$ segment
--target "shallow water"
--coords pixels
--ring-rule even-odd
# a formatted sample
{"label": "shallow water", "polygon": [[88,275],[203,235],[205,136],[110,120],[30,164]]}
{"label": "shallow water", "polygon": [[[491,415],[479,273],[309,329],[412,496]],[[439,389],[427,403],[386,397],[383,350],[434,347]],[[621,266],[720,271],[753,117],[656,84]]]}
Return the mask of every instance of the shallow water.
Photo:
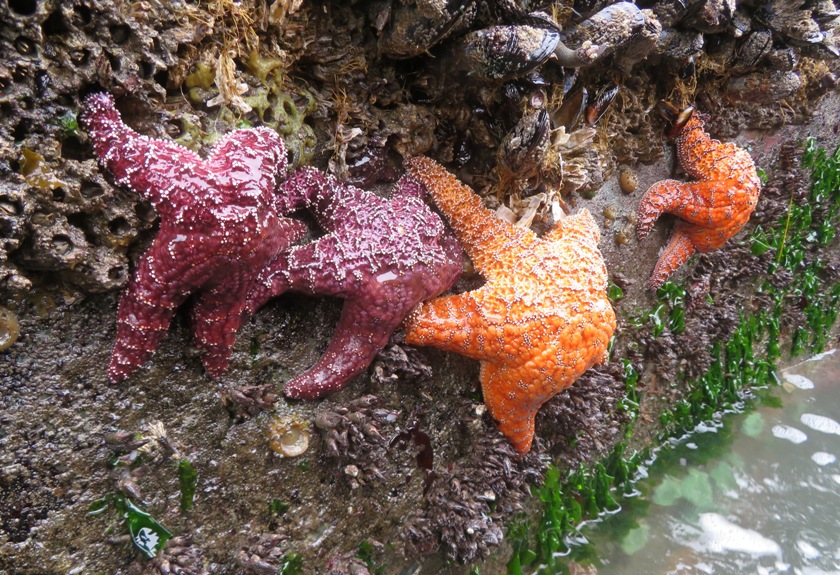
{"label": "shallow water", "polygon": [[576,560],[594,565],[599,575],[659,574],[792,574],[799,575],[840,574],[840,360],[840,352],[829,352],[780,372],[781,386],[758,392],[758,399],[742,413],[727,414],[715,426],[702,427],[660,452],[648,470],[649,477],[638,483],[639,496],[623,500],[623,511],[583,527],[584,542],[571,553]]}

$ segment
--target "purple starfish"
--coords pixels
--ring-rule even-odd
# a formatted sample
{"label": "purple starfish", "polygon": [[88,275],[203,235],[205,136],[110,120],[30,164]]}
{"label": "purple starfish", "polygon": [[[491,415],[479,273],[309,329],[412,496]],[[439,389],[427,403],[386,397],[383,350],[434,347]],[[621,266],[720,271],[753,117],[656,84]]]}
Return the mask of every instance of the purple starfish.
{"label": "purple starfish", "polygon": [[426,188],[408,175],[398,182],[389,201],[366,191],[339,183],[336,179],[314,168],[301,168],[283,183],[279,201],[283,212],[309,207],[327,234],[310,244],[294,247],[284,252],[261,274],[258,286],[249,296],[248,311],[253,312],[270,298],[291,290],[311,295],[323,295],[344,298],[345,302],[337,328],[325,353],[314,367],[287,383],[284,392],[288,397],[314,399],[339,390],[367,367],[411,309],[422,301],[440,294],[454,283],[462,269],[462,251],[453,233],[422,200]]}
{"label": "purple starfish", "polygon": [[125,380],[153,354],[165,334],[177,307],[193,292],[198,292],[192,314],[194,336],[206,370],[213,377],[219,377],[228,366],[236,333],[242,322],[246,296],[264,265],[306,232],[303,223],[280,216],[274,191],[277,177],[285,178],[287,166],[285,145],[277,133],[267,128],[238,130],[224,136],[212,149],[206,161],[176,143],[141,136],[123,123],[110,94],[100,93],[89,96],[84,103],[83,118],[97,157],[118,183],[135,191],[152,204],[161,217],[160,229],[151,247],[144,255],[119,303],[117,337],[108,373],[112,382]]}

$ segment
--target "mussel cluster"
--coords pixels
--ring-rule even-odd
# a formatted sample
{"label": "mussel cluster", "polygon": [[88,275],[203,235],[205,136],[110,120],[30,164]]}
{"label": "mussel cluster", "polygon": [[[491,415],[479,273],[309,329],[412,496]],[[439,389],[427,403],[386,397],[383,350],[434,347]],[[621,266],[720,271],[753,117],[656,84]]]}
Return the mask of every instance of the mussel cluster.
{"label": "mussel cluster", "polygon": [[[717,97],[765,105],[793,96],[806,83],[799,65],[804,56],[818,61],[838,56],[836,33],[840,11],[832,0],[812,0],[807,2],[711,0],[662,0],[634,2],[601,0],[578,0],[574,2],[533,2],[509,0],[410,0],[380,3],[373,14],[381,55],[398,60],[427,58],[429,68],[415,83],[429,101],[439,102],[452,97],[452,77],[474,117],[468,121],[454,115],[442,131],[463,131],[474,146],[496,150],[495,164],[500,197],[528,190],[526,195],[595,191],[603,181],[603,172],[616,167],[605,145],[596,145],[596,124],[624,85],[639,76],[661,86],[661,98],[681,79],[695,91],[680,96],[695,100],[698,73],[716,74]],[[438,157],[464,165],[469,158],[468,144],[458,140],[448,150],[445,142],[439,142]],[[812,91],[834,87],[837,78],[828,66],[809,79]],[[475,118],[484,118],[489,129],[476,128]]]}

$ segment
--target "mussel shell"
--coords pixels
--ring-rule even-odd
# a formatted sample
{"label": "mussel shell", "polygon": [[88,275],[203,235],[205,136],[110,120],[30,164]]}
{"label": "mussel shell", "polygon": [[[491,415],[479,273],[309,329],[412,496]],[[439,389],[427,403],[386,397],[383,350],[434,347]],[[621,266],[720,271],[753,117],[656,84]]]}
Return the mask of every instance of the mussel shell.
{"label": "mussel shell", "polygon": [[575,50],[587,41],[602,48],[599,57],[606,57],[639,33],[645,25],[645,16],[637,6],[629,2],[619,2],[603,9],[566,32],[565,45],[569,48]]}
{"label": "mussel shell", "polygon": [[387,56],[400,59],[418,56],[442,40],[454,31],[469,25],[476,13],[475,0],[416,0],[413,4],[407,5],[401,2],[391,15],[390,21],[380,38],[380,51]]}
{"label": "mussel shell", "polygon": [[525,25],[499,25],[468,33],[464,39],[463,49],[468,67],[473,73],[488,79],[501,80],[521,75],[540,65],[552,55],[560,40],[560,34],[556,30]]}
{"label": "mussel shell", "polygon": [[587,89],[580,85],[579,87],[565,95],[562,103],[560,107],[554,115],[554,124],[560,126],[565,126],[567,133],[571,131],[577,125],[587,106],[589,99],[589,95]]}
{"label": "mussel shell", "polygon": [[526,179],[536,174],[539,165],[549,146],[550,125],[548,111],[541,109],[525,114],[513,129],[506,136],[499,147],[498,156],[499,163],[517,178]]}
{"label": "mussel shell", "polygon": [[731,79],[726,87],[726,96],[733,101],[743,101],[764,104],[771,104],[779,101],[795,93],[802,86],[802,79],[796,71],[774,71],[768,72],[756,72]]}
{"label": "mussel shell", "polygon": [[601,89],[597,92],[596,96],[591,103],[586,106],[585,113],[585,121],[590,126],[594,126],[610,106],[619,91],[619,86],[616,84],[612,84]]}

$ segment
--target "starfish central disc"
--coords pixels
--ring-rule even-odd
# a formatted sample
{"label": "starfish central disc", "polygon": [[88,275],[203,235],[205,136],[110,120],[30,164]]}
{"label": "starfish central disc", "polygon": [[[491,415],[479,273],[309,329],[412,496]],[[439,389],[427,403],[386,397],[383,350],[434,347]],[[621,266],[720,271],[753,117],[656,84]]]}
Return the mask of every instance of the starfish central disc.
{"label": "starfish central disc", "polygon": [[109,369],[109,378],[115,382],[125,380],[153,354],[165,334],[176,310],[193,292],[197,295],[192,311],[192,328],[206,371],[213,377],[219,377],[229,364],[235,336],[241,324],[246,295],[263,266],[305,233],[304,223],[281,217],[275,195],[276,177],[285,177],[287,160],[284,142],[275,131],[265,128],[238,130],[225,135],[212,149],[206,162],[181,145],[140,135],[124,124],[111,96],[101,92],[85,99],[83,117],[96,155],[118,184],[128,187],[152,203],[160,217],[160,228],[153,242],[140,261],[119,303],[117,337]]}
{"label": "starfish central disc", "polygon": [[342,184],[326,173],[307,167],[292,174],[282,187],[281,196],[284,212],[305,208],[311,210],[326,234],[310,244],[294,247],[283,253],[264,271],[249,298],[248,310],[253,312],[271,297],[290,291],[313,295],[334,296],[345,300],[338,325],[326,351],[314,367],[287,383],[283,393],[292,398],[314,399],[340,390],[368,366],[412,308],[425,299],[439,295],[456,281],[462,269],[462,251],[453,233],[421,199],[425,191],[419,183],[407,176],[399,181],[390,199],[383,199],[370,192]]}
{"label": "starfish central disc", "polygon": [[660,109],[672,124],[668,136],[675,139],[678,158],[682,166],[695,182],[682,182],[670,179],[657,182],[647,190],[640,203],[638,210],[637,237],[641,240],[649,234],[655,222],[662,213],[669,213],[681,218],[675,225],[670,241],[659,257],[650,281],[651,289],[657,289],[696,252],[709,252],[718,249],[743,228],[756,206],[761,186],[754,163],[748,152],[732,143],[725,144],[710,138],[704,129],[704,124],[692,108],[679,112],[671,104],[663,103]]}
{"label": "starfish central disc", "polygon": [[421,157],[406,160],[407,171],[423,183],[449,221],[478,271],[486,278],[486,284],[478,290],[440,298],[422,304],[407,318],[407,343],[432,346],[455,352],[481,361],[480,377],[485,403],[504,434],[520,454],[529,451],[533,439],[536,413],[544,402],[568,387],[592,365],[607,360],[607,347],[615,327],[615,315],[606,294],[607,274],[604,260],[598,248],[599,230],[587,209],[563,219],[540,238],[527,229],[517,228],[485,208],[477,195],[434,161]]}

